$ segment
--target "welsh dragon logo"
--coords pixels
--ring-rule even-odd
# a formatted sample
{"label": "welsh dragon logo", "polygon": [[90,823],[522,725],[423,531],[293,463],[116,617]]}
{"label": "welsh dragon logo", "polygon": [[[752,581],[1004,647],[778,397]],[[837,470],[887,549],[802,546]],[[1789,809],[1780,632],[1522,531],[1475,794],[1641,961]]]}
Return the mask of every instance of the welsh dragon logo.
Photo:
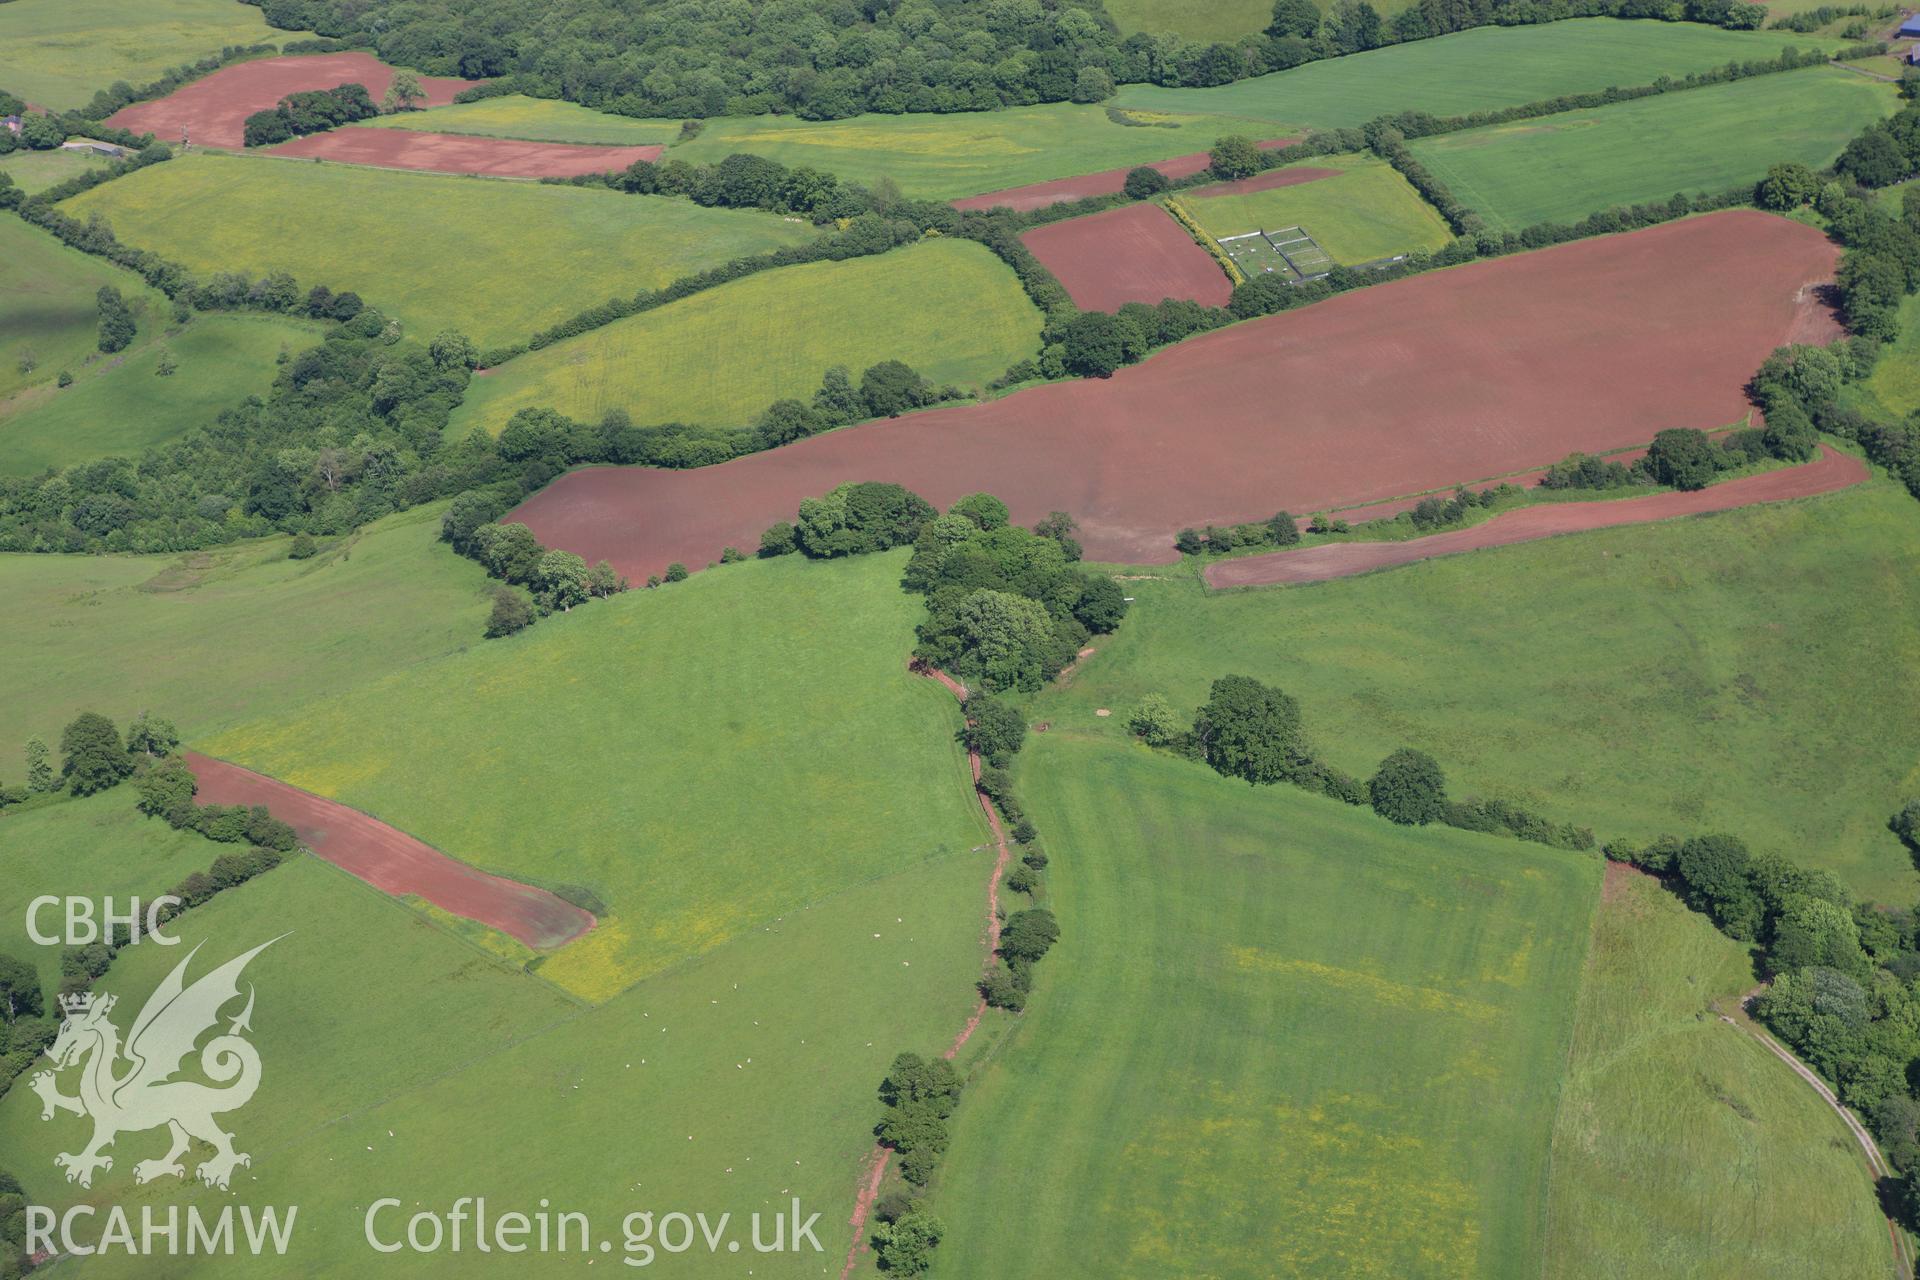
{"label": "welsh dragon logo", "polygon": [[[245,1007],[199,1051],[200,1072],[223,1088],[175,1078],[204,1032],[218,1024],[221,1009],[239,996],[238,979],[243,969],[273,938],[187,985],[184,977],[199,945],[162,981],[135,1018],[124,1045],[110,1016],[117,999],[85,993],[60,998],[64,1020],[47,1054],[56,1065],[35,1075],[29,1083],[43,1103],[43,1121],[64,1110],[94,1120],[94,1134],[83,1150],[54,1157],[69,1181],[89,1188],[96,1170],[112,1170],[112,1158],[101,1153],[121,1134],[166,1126],[171,1136],[171,1148],[159,1159],[143,1160],[134,1166],[135,1181],[143,1184],[164,1176],[185,1177],[182,1158],[194,1138],[210,1144],[216,1152],[195,1170],[201,1182],[226,1190],[235,1167],[251,1164],[249,1155],[234,1150],[233,1137],[216,1123],[214,1116],[243,1107],[254,1095],[261,1079],[260,1055],[242,1033],[249,1031],[255,996],[249,984]],[[60,1094],[56,1080],[59,1071],[81,1064],[78,1097]]]}

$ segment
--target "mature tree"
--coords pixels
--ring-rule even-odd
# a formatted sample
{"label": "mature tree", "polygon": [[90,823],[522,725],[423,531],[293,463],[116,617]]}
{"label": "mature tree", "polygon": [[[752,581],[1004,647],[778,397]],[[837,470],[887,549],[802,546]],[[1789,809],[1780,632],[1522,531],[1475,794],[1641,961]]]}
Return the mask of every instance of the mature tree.
{"label": "mature tree", "polygon": [[1138,166],[1128,171],[1123,183],[1123,191],[1129,197],[1138,200],[1143,200],[1166,191],[1171,182],[1163,172],[1151,166]]}
{"label": "mature tree", "polygon": [[117,287],[109,285],[100,288],[96,296],[98,312],[98,349],[106,353],[118,352],[126,348],[136,334],[136,327],[133,317]]}
{"label": "mature tree", "polygon": [[928,400],[929,387],[925,379],[907,364],[897,360],[887,360],[870,367],[862,375],[860,395],[869,414],[874,417],[891,417],[926,404]]}
{"label": "mature tree", "polygon": [[966,723],[961,736],[967,747],[991,763],[1004,767],[1011,756],[1021,750],[1028,728],[1023,716],[1011,706],[986,694],[972,693],[964,704]]}
{"label": "mature tree", "polygon": [[1165,746],[1174,741],[1183,730],[1177,713],[1166,697],[1156,692],[1151,692],[1144,695],[1128,722],[1130,731],[1151,746]]}
{"label": "mature tree", "polygon": [[1060,544],[1068,560],[1077,561],[1083,556],[1083,547],[1072,535],[1078,528],[1077,523],[1068,512],[1055,510],[1034,525],[1033,532],[1038,536],[1050,539]]}
{"label": "mature tree", "polygon": [[20,139],[27,147],[37,150],[50,150],[58,148],[67,140],[68,135],[64,127],[51,115],[40,112],[27,112],[21,119]]}
{"label": "mature tree", "polygon": [[998,590],[976,590],[961,600],[953,611],[954,634],[959,649],[954,665],[962,676],[978,678],[987,690],[1038,690],[1057,670],[1054,622],[1041,602]]}
{"label": "mature tree", "polygon": [[1193,729],[1206,761],[1221,774],[1243,778],[1251,783],[1272,784],[1292,775],[1308,761],[1298,703],[1285,693],[1246,676],[1229,675],[1213,681],[1208,702],[1199,709]]}
{"label": "mature tree", "polygon": [[1081,574],[1081,588],[1071,607],[1071,613],[1090,633],[1104,634],[1113,632],[1125,616],[1128,606],[1123,587],[1112,578],[1104,575]]}
{"label": "mature tree", "polygon": [[0,952],[0,1019],[10,1022],[23,1017],[38,1017],[44,1010],[44,995],[35,967],[11,955]]}
{"label": "mature tree", "polygon": [[947,514],[963,516],[976,527],[984,531],[1008,526],[1010,518],[1009,508],[999,499],[990,493],[975,493],[961,497],[949,507]]}
{"label": "mature tree", "polygon": [[951,1061],[944,1058],[927,1059],[916,1053],[905,1052],[897,1054],[879,1088],[880,1101],[891,1107],[920,1104],[942,1118],[950,1116],[957,1105],[962,1089],[961,1080]]}
{"label": "mature tree", "polygon": [[1867,187],[1885,187],[1901,181],[1912,174],[1914,165],[1886,126],[1878,125],[1865,130],[1850,142],[1836,163],[1836,168]]}
{"label": "mature tree", "polygon": [[1272,19],[1266,30],[1267,35],[1277,40],[1292,37],[1303,39],[1311,38],[1318,29],[1322,18],[1321,9],[1311,0],[1276,0],[1272,10]]}
{"label": "mature tree", "polygon": [[537,572],[544,549],[526,525],[516,522],[507,524],[489,524],[478,527],[474,532],[472,540],[481,561],[495,577],[516,585],[537,585]]}
{"label": "mature tree", "polygon": [[798,550],[797,532],[793,523],[781,521],[767,528],[761,536],[758,551],[759,556],[766,558],[788,554]]}
{"label": "mature tree", "polygon": [[55,785],[48,747],[44,741],[37,737],[29,740],[25,749],[27,769],[27,784],[29,791],[36,794],[51,791]]}
{"label": "mature tree", "polygon": [[1295,545],[1301,541],[1301,533],[1294,517],[1289,512],[1279,511],[1266,522],[1267,540],[1275,546],[1286,547]]}
{"label": "mature tree", "polygon": [[1762,207],[1779,211],[1791,210],[1811,202],[1818,193],[1821,185],[1818,176],[1806,166],[1798,163],[1783,163],[1772,166],[1757,188],[1756,197]]}
{"label": "mature tree", "polygon": [[129,725],[126,747],[129,752],[143,754],[151,758],[170,755],[180,742],[179,734],[171,721],[144,711]]}
{"label": "mature tree", "polygon": [[511,587],[501,586],[494,592],[492,608],[484,634],[491,639],[514,634],[531,624],[534,618],[532,606],[523,593]]}
{"label": "mature tree", "polygon": [[1751,877],[1752,859],[1744,843],[1732,835],[1708,835],[1685,840],[1673,862],[1686,885],[1688,901],[1696,908],[1710,913],[1730,936],[1746,941],[1758,936],[1765,907]]}
{"label": "mature tree", "polygon": [[1068,372],[1083,377],[1107,377],[1124,365],[1138,360],[1146,354],[1145,342],[1135,327],[1124,323],[1117,316],[1104,312],[1090,311],[1077,314],[1064,326],[1061,337],[1063,365]]}
{"label": "mature tree", "polygon": [[246,117],[243,124],[243,144],[247,147],[267,146],[290,140],[294,135],[293,127],[286,113],[276,107],[254,112]]}
{"label": "mature tree", "polygon": [[1401,825],[1422,825],[1440,820],[1445,816],[1447,801],[1445,777],[1439,765],[1430,755],[1412,748],[1400,748],[1385,758],[1368,784],[1369,801],[1376,812]]}
{"label": "mature tree", "polygon": [[396,71],[382,102],[382,110],[387,113],[413,110],[425,95],[418,77],[412,70],[402,69]]}
{"label": "mature tree", "polygon": [[70,791],[77,796],[89,795],[116,785],[132,771],[133,766],[115,726],[104,716],[90,711],[79,715],[64,728],[61,744],[63,763],[62,775]]}
{"label": "mature tree", "polygon": [[1777,971],[1820,965],[1840,970],[1863,981],[1869,977],[1873,967],[1861,947],[1859,930],[1849,909],[1824,900],[1800,894],[1789,894],[1781,903],[1767,955],[1768,965]]}
{"label": "mature tree", "polygon": [[1010,961],[1030,965],[1040,960],[1060,938],[1060,929],[1054,914],[1044,908],[1030,908],[1012,914],[1007,920],[1001,934],[999,952]]}
{"label": "mature tree", "polygon": [[576,553],[557,549],[546,551],[538,560],[537,577],[544,599],[551,607],[564,612],[591,599],[588,568],[583,558]]}
{"label": "mature tree", "polygon": [[805,438],[820,431],[826,425],[817,411],[803,402],[795,399],[783,399],[772,402],[754,422],[755,432],[763,448],[772,448]]}
{"label": "mature tree", "polygon": [[471,340],[458,330],[448,328],[437,333],[429,345],[429,354],[435,366],[441,370],[472,369],[479,364],[479,352]]}
{"label": "mature tree", "polygon": [[669,564],[664,572],[664,581],[668,583],[675,583],[685,581],[690,575],[685,563],[676,561]]}
{"label": "mature tree", "polygon": [[1920,849],[1920,797],[1908,800],[1890,821],[1890,827],[1905,842],[1916,849]]}
{"label": "mature tree", "polygon": [[1385,42],[1384,24],[1380,14],[1368,0],[1338,0],[1327,19],[1332,46],[1339,54],[1349,54],[1378,47]]}
{"label": "mature tree", "polygon": [[183,760],[177,757],[168,757],[135,774],[133,784],[140,797],[136,806],[141,812],[183,825],[192,812],[192,803],[197,790],[197,783],[191,770]]}
{"label": "mature tree", "polygon": [[1655,476],[1660,483],[1684,490],[1698,490],[1710,483],[1717,469],[1716,455],[1713,445],[1702,431],[1689,428],[1665,429],[1657,433],[1647,455]]}
{"label": "mature tree", "polygon": [[882,1222],[874,1231],[872,1240],[879,1264],[887,1274],[905,1277],[921,1276],[931,1268],[935,1251],[946,1231],[940,1219],[922,1210],[905,1214],[890,1222]]}
{"label": "mature tree", "polygon": [[1262,159],[1259,149],[1253,140],[1243,135],[1228,135],[1217,140],[1209,154],[1212,174],[1223,179],[1236,179],[1248,177],[1260,171]]}

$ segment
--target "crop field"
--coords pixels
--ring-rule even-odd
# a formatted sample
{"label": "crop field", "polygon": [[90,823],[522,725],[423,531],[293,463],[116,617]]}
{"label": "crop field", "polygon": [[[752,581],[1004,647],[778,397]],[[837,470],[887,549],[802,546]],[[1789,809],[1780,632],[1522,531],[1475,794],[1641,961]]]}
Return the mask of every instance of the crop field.
{"label": "crop field", "polygon": [[1445,222],[1396,171],[1382,161],[1338,159],[1312,166],[1336,171],[1334,176],[1240,193],[1229,184],[1221,194],[1211,195],[1209,187],[1182,197],[1182,201],[1214,239],[1293,226],[1303,227],[1337,263],[1352,265],[1443,246],[1452,236]]}
{"label": "crop field", "polygon": [[[654,592],[636,592],[539,626],[527,635],[430,664],[198,742],[207,752],[363,810],[483,869],[546,887],[584,885],[609,909],[594,932],[547,960],[543,976],[596,1001],[853,883],[980,844],[984,830],[964,788],[965,757],[951,737],[958,716],[944,690],[905,671],[917,603],[897,588],[903,554],[839,563],[747,562]],[[752,794],[750,814],[734,803]]]}
{"label": "crop field", "polygon": [[63,148],[49,151],[18,149],[0,158],[0,173],[4,173],[23,191],[31,195],[86,172],[104,168],[111,162],[105,157],[90,151],[71,151]]}
{"label": "crop field", "polygon": [[1565,1087],[1554,1127],[1544,1276],[1552,1280],[1603,1280],[1624,1275],[1683,1274],[1710,1280],[1793,1280],[1810,1275],[1891,1276],[1891,1252],[1867,1172],[1843,1126],[1806,1085],[1758,1043],[1706,1011],[1713,1002],[1730,1008],[1754,983],[1751,957],[1654,880],[1611,864],[1581,990]]}
{"label": "crop field", "polygon": [[11,216],[0,217],[0,290],[9,300],[0,314],[0,402],[24,388],[51,385],[63,368],[79,376],[88,363],[99,359],[97,291],[108,284],[121,290],[141,334],[150,333],[155,322],[169,315],[167,299],[136,276],[61,244],[56,238]]}
{"label": "crop field", "polygon": [[1717,191],[1756,182],[1776,162],[1797,162],[1818,170],[1830,164],[1855,133],[1898,108],[1894,86],[1833,65],[1787,73],[1416,141],[1409,148],[1465,205],[1478,211],[1495,229],[1514,230],[1539,222],[1571,222],[1599,209],[1668,198],[1676,192]]}
{"label": "crop field", "polygon": [[[457,438],[477,424],[495,432],[521,407],[550,407],[581,421],[597,421],[608,409],[625,409],[635,422],[747,423],[776,398],[809,398],[829,365],[846,365],[856,379],[864,368],[887,359],[903,359],[934,382],[978,388],[1016,362],[1038,353],[1041,319],[1010,270],[981,245],[942,238],[878,257],[811,264],[764,272],[522,356],[474,382],[448,433]],[[716,362],[715,351],[751,352],[752,358]]]}
{"label": "crop field", "polygon": [[168,68],[219,52],[224,46],[275,43],[300,38],[301,33],[270,29],[258,8],[223,0],[15,0],[0,8],[0,85],[36,104],[62,111],[86,105],[96,91],[121,80],[138,85],[155,79]]}
{"label": "crop field", "polygon": [[[608,191],[373,170],[317,163],[193,154],[147,169],[69,200],[60,207],[80,219],[98,211],[125,242],[160,253],[200,272],[290,270],[302,284],[357,291],[370,304],[397,316],[423,338],[444,327],[458,328],[482,346],[519,340],[608,297],[660,286],[699,269],[810,238],[813,228],[760,212],[701,208],[684,201],[627,196]],[[558,278],[591,280],[590,294],[553,288]],[[418,236],[409,229],[430,207],[436,233]],[[299,235],[285,235],[291,210],[299,211]]]}
{"label": "crop field", "polygon": [[1251,789],[1191,763],[1080,733],[1096,722],[1077,699],[1023,758],[1019,780],[1050,848],[1051,903],[1064,933],[1053,981],[965,1102],[934,1203],[951,1230],[942,1269],[957,1277],[1053,1274],[1361,1277],[1382,1275],[1515,1276],[1538,1266],[1548,1140],[1600,868],[1598,860],[1443,830],[1399,829],[1370,813],[1285,787]]}
{"label": "crop field", "polygon": [[1740,61],[1773,57],[1789,45],[1805,50],[1839,43],[1786,32],[1732,32],[1701,26],[1594,18],[1515,27],[1488,27],[1320,62],[1215,88],[1172,88],[1124,85],[1113,102],[1119,107],[1164,112],[1207,112],[1259,122],[1317,127],[1356,127],[1380,115],[1413,110],[1444,116],[1515,106],[1567,94],[1650,83],[1663,76],[1678,77]]}
{"label": "crop field", "polygon": [[[165,312],[158,312],[159,333],[143,333],[128,351],[96,358],[75,370],[74,385],[60,390],[47,383],[0,404],[0,474],[22,475],[111,455],[134,457],[147,448],[214,421],[220,411],[269,388],[279,353],[300,351],[318,340],[319,324],[256,314],[197,314],[188,325],[176,330]],[[162,359],[172,359],[176,372],[159,376]]]}
{"label": "crop field", "polygon": [[866,184],[890,177],[908,196],[949,199],[1208,150],[1220,137],[1238,134],[1264,138],[1277,135],[1258,121],[1177,108],[1129,113],[1132,124],[1117,124],[1102,106],[1051,104],[982,113],[861,116],[827,123],[776,116],[711,119],[693,140],[669,148],[668,157],[709,164],[740,151],[766,156],[791,167],[810,166]]}
{"label": "crop field", "polygon": [[[1832,324],[1811,284],[1832,278],[1834,246],[1808,226],[1745,209],[1412,277],[1199,336],[1106,378],[1037,386],[979,405],[942,408],[823,435],[704,470],[600,468],[563,476],[519,509],[539,537],[643,578],[674,561],[705,563],[730,544],[748,548],[773,521],[790,518],[800,500],[848,481],[885,476],[943,504],[980,489],[1000,495],[1024,524],[1061,509],[1078,517],[1088,555],[1104,561],[1171,562],[1179,528],[1380,500],[1550,465],[1575,449],[1600,452],[1646,443],[1658,429],[1686,423],[1706,430],[1742,420],[1751,410],[1743,388],[1760,362],[1778,343]],[[1169,467],[1169,424],[1178,424],[1178,467]],[[1276,412],[1275,387],[1285,387],[1284,413]]]}
{"label": "crop field", "polygon": [[659,159],[661,147],[612,147],[486,138],[465,135],[346,127],[305,136],[271,148],[272,156],[441,173],[529,179],[572,177],[625,170],[637,161]]}
{"label": "crop field", "polygon": [[1397,746],[1414,744],[1439,759],[1460,793],[1497,796],[1594,829],[1602,839],[1731,830],[1752,845],[1837,871],[1859,895],[1900,904],[1912,896],[1912,860],[1885,822],[1920,782],[1920,697],[1881,676],[1920,660],[1912,584],[1920,567],[1920,530],[1899,487],[1879,482],[1817,499],[1745,509],[1701,519],[1615,529],[1442,559],[1374,575],[1309,586],[1207,596],[1191,581],[1133,583],[1139,628],[1125,632],[1073,683],[1073,700],[1124,708],[1156,689],[1181,707],[1196,705],[1223,668],[1271,679],[1302,700],[1310,734],[1335,764],[1363,774]]}
{"label": "crop field", "polygon": [[533,98],[514,94],[385,116],[363,123],[368,127],[566,143],[618,146],[666,145],[676,140],[680,133],[678,122],[637,119],[601,112],[566,101]]}
{"label": "crop field", "polygon": [[1155,304],[1166,298],[1190,300],[1218,308],[1229,302],[1232,285],[1222,268],[1166,210],[1151,203],[1138,203],[1037,227],[1021,234],[1022,242],[1060,282],[1078,307],[1088,310],[1112,311],[1129,302]]}
{"label": "crop field", "polygon": [[[144,708],[172,719],[190,738],[242,720],[260,718],[368,678],[464,647],[476,640],[488,609],[480,567],[450,554],[437,540],[443,504],[434,504],[378,521],[305,561],[287,560],[287,538],[257,540],[203,552],[158,556],[0,555],[0,588],[12,605],[0,613],[0,667],[42,673],[36,680],[16,682],[0,705],[0,779],[17,786],[27,737],[37,736],[56,747],[61,727],[81,710],[97,710],[123,725]],[[243,626],[254,641],[233,647],[227,639]]]}

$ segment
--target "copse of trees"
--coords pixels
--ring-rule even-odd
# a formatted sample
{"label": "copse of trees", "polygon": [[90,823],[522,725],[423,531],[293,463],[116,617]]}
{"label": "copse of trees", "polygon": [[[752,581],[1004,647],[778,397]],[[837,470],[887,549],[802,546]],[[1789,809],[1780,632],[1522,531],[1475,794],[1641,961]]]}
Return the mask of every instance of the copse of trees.
{"label": "copse of trees", "polygon": [[377,116],[380,112],[365,86],[358,83],[345,83],[330,89],[299,91],[283,97],[275,107],[251,114],[245,120],[243,129],[244,145],[248,147],[266,146]]}
{"label": "copse of trees", "polygon": [[112,285],[104,285],[97,291],[96,299],[98,314],[98,349],[105,354],[124,350],[131,342],[136,333],[136,323],[119,290]]}
{"label": "copse of trees", "polygon": [[460,494],[442,517],[441,538],[458,553],[481,564],[490,576],[506,584],[495,592],[485,634],[491,639],[519,632],[536,619],[626,591],[630,584],[604,560],[591,567],[576,553],[544,547],[524,523],[496,523],[507,509],[507,500],[496,490],[478,490]]}

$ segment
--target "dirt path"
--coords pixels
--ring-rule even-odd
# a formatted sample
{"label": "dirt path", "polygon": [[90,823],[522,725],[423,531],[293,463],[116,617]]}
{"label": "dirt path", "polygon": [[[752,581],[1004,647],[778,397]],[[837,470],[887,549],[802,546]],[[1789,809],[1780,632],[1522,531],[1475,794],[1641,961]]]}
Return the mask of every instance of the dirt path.
{"label": "dirt path", "polygon": [[[1719,1013],[1720,1020],[1752,1037],[1783,1062],[1812,1088],[1849,1129],[1863,1153],[1869,1171],[1876,1181],[1893,1176],[1891,1169],[1870,1134],[1818,1076],[1792,1053],[1758,1025]],[[1898,1225],[1890,1216],[1886,1220],[1899,1276],[1913,1277],[1913,1266]],[[1764,984],[1741,997],[1740,1004],[1744,1012],[1765,988]]]}
{"label": "dirt path", "polygon": [[480,871],[367,814],[233,764],[189,751],[183,753],[198,782],[197,804],[264,805],[279,819],[288,823],[314,853],[381,891],[397,896],[414,895],[456,915],[499,929],[535,949],[556,948],[588,932],[596,922],[591,914],[542,889]]}
{"label": "dirt path", "polygon": [[1325,581],[1437,557],[1566,534],[1674,518],[1832,492],[1864,481],[1870,475],[1862,460],[1822,445],[1820,457],[1804,465],[1737,479],[1692,492],[1669,492],[1639,498],[1532,506],[1505,513],[1476,526],[1398,542],[1335,543],[1218,562],[1204,570],[1206,583],[1215,588]]}
{"label": "dirt path", "polygon": [[[1012,854],[999,817],[990,800],[976,789],[975,796],[982,806],[998,852],[987,886],[984,966],[991,965],[1001,932],[998,890]],[[890,1159],[891,1151],[877,1142],[869,1156],[868,1173],[862,1182],[850,1220],[854,1236],[841,1273],[841,1280],[849,1276],[869,1247],[863,1232]],[[973,1036],[988,1008],[984,998],[977,998],[973,1012],[943,1056],[950,1061]],[[968,691],[965,685],[939,669],[924,667],[912,663],[909,668],[937,681],[964,704]],[[969,750],[969,764],[972,780],[978,783],[983,765],[979,753]]]}

